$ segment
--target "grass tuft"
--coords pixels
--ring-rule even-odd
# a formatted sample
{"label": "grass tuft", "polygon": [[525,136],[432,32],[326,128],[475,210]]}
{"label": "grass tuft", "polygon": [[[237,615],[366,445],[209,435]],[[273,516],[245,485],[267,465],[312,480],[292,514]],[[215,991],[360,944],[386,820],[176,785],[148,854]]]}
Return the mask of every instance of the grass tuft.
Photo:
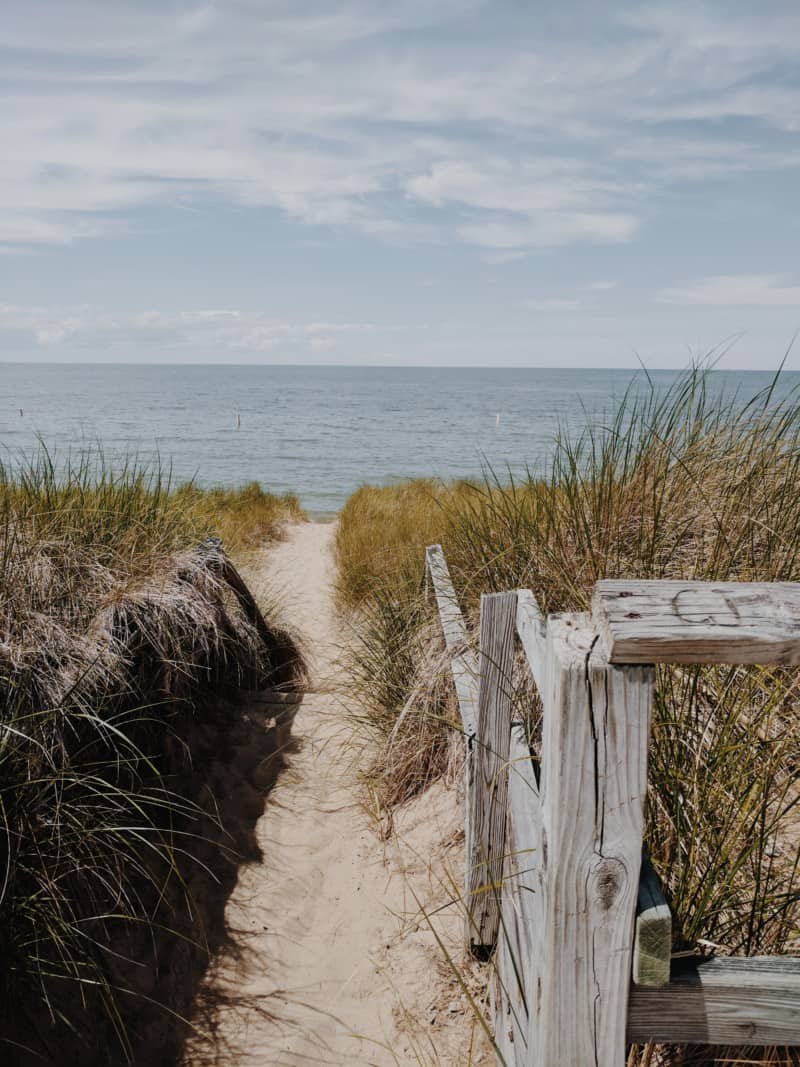
{"label": "grass tuft", "polygon": [[237,723],[224,699],[215,709],[213,695],[265,684],[276,668],[255,629],[215,573],[197,570],[193,549],[205,534],[223,532],[239,550],[278,535],[281,521],[301,514],[294,498],[274,498],[253,485],[240,492],[203,492],[190,485],[173,492],[162,474],[130,464],[112,472],[99,460],[79,455],[60,465],[43,449],[29,461],[0,468],[0,959],[0,1048],[16,1062],[134,1062],[142,1035],[130,1032],[131,1000],[159,1008],[154,975],[168,975],[175,942],[191,940],[202,953],[204,936],[194,891],[222,854],[235,870],[234,843],[220,823],[213,796],[201,802],[191,756],[197,730],[216,731],[227,706],[229,732]]}

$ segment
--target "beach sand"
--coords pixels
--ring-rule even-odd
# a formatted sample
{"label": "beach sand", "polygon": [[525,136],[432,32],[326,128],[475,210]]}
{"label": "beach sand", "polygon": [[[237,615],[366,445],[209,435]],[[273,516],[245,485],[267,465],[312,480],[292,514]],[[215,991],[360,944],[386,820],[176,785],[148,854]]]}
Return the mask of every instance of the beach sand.
{"label": "beach sand", "polygon": [[[489,1064],[488,1042],[473,1017],[469,1004],[425,917],[427,912],[450,956],[471,975],[477,966],[464,957],[461,905],[449,904],[463,882],[462,814],[455,790],[438,784],[396,813],[393,836],[382,842],[377,823],[364,809],[360,771],[365,754],[353,736],[347,712],[358,712],[346,691],[346,677],[339,663],[346,636],[333,604],[335,524],[304,523],[291,526],[285,541],[264,551],[258,567],[248,569],[247,578],[257,595],[259,580],[283,588],[287,619],[299,632],[311,666],[310,687],[293,724],[298,749],[269,797],[256,829],[264,862],[243,867],[227,906],[226,920],[240,951],[224,955],[212,968],[205,984],[234,1001],[218,1009],[216,1044],[209,1039],[193,1038],[186,1061],[194,1067],[209,1062],[265,1067],[305,1065]],[[476,991],[485,987],[486,977],[474,974]]]}

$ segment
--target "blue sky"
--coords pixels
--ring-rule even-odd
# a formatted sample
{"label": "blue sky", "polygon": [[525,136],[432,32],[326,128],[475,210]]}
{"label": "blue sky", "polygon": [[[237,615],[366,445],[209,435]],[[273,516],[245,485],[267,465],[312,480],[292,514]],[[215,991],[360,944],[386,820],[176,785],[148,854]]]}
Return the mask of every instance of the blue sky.
{"label": "blue sky", "polygon": [[[0,360],[449,364],[555,366],[678,366],[720,344],[725,367],[770,368],[778,363],[800,324],[800,10],[796,3],[620,4],[383,0],[172,2],[168,0],[8,0],[0,27]],[[800,341],[788,363],[800,369]]]}

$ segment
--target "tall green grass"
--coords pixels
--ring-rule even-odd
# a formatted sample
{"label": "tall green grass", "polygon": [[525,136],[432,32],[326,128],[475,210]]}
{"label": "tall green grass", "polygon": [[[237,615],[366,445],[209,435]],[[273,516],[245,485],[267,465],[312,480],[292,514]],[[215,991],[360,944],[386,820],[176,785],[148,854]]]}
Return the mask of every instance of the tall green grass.
{"label": "tall green grass", "polygon": [[[545,475],[516,480],[493,477],[453,494],[446,487],[406,486],[396,504],[399,522],[391,526],[391,490],[383,490],[381,522],[370,526],[368,512],[345,508],[338,533],[340,587],[361,635],[353,655],[353,673],[365,699],[379,754],[370,772],[371,787],[388,804],[411,795],[443,765],[439,754],[457,723],[451,698],[433,681],[430,647],[437,625],[414,586],[412,559],[421,576],[425,543],[442,542],[461,602],[475,634],[480,593],[530,587],[546,612],[588,609],[594,583],[601,578],[666,578],[800,581],[800,397],[776,384],[754,397],[720,395],[708,370],[693,369],[665,391],[636,385],[606,418],[588,422],[583,433],[558,437]],[[800,951],[800,782],[800,694],[796,672],[778,669],[710,668],[658,669],[645,839],[677,918],[676,948],[752,954]],[[726,1063],[786,1063],[790,1053],[738,1050],[671,1052],[669,1062]],[[408,750],[401,766],[390,757],[405,735]],[[529,724],[533,749],[538,745],[535,713]],[[520,670],[519,688],[531,694]]]}
{"label": "tall green grass", "polygon": [[239,551],[279,532],[281,521],[301,514],[294,498],[275,498],[253,486],[239,493],[204,493],[190,486],[173,491],[162,473],[130,464],[116,470],[84,455],[60,464],[43,449],[26,462],[0,468],[0,1060],[9,1063],[72,1062],[79,1049],[83,1062],[122,1063],[137,1060],[137,1035],[129,1033],[132,999],[146,1000],[153,987],[149,975],[169,968],[168,941],[204,938],[191,888],[193,873],[206,868],[209,844],[201,838],[212,826],[216,852],[229,850],[212,801],[201,805],[186,792],[196,772],[192,762],[193,734],[211,712],[212,695],[268,675],[270,664],[255,630],[212,574],[187,582],[187,562],[200,537],[222,531]]}

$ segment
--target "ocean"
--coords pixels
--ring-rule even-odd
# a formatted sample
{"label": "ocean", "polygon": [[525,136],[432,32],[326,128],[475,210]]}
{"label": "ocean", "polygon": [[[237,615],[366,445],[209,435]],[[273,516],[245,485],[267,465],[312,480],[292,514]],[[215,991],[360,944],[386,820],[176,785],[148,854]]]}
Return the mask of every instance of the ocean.
{"label": "ocean", "polygon": [[[499,474],[543,471],[558,429],[579,430],[588,419],[603,420],[634,378],[645,386],[643,373],[624,370],[175,365],[22,364],[0,363],[0,447],[3,461],[13,461],[35,449],[40,438],[57,458],[80,449],[100,449],[110,463],[135,453],[143,461],[169,467],[174,483],[194,478],[201,485],[237,486],[256,479],[271,492],[296,491],[305,507],[317,518],[335,513],[359,484],[386,484],[408,477],[429,476],[447,479],[479,476],[487,467]],[[715,388],[739,391],[748,397],[771,383],[772,372],[716,372],[711,375]],[[650,372],[659,389],[676,378],[675,371]],[[800,371],[783,375],[780,392],[800,385]]]}

